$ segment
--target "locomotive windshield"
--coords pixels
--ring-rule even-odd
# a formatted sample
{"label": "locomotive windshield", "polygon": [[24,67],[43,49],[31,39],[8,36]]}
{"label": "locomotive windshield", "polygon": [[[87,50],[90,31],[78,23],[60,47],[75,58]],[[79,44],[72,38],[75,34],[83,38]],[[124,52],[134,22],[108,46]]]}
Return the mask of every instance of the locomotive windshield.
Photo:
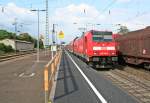
{"label": "locomotive windshield", "polygon": [[112,41],[112,32],[105,32],[97,31],[93,31],[93,41],[99,42],[104,41]]}

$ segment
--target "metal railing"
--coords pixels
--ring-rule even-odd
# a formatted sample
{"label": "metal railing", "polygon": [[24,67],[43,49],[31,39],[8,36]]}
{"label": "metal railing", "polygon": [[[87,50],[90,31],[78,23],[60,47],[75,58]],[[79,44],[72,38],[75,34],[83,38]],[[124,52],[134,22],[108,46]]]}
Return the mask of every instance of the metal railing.
{"label": "metal railing", "polygon": [[51,100],[49,98],[50,93],[52,89],[53,84],[55,77],[56,72],[57,70],[58,64],[59,64],[62,52],[60,51],[58,51],[55,55],[53,59],[45,66],[44,71],[44,84],[45,98],[45,103],[51,103]]}

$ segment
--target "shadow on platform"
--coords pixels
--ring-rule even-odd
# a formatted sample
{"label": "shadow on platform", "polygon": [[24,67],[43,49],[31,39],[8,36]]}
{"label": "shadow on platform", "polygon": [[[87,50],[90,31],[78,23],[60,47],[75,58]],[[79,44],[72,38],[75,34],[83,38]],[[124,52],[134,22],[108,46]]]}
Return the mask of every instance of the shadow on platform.
{"label": "shadow on platform", "polygon": [[[57,81],[58,89],[61,91],[57,91],[56,89],[56,94],[54,100],[59,99],[63,97],[73,93],[78,90],[78,86],[76,82],[75,77],[73,73],[73,69],[71,69],[72,67],[71,63],[69,63],[69,58],[68,60],[67,56],[64,56],[67,54],[63,54],[62,56],[62,60],[61,60],[58,76]],[[57,92],[61,92],[62,93],[57,93]]]}

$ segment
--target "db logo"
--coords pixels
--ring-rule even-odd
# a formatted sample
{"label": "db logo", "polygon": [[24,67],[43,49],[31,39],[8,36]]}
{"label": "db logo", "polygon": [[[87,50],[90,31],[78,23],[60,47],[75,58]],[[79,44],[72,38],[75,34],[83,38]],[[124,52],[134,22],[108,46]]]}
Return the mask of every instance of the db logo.
{"label": "db logo", "polygon": [[143,50],[143,54],[146,54],[146,50],[144,48]]}

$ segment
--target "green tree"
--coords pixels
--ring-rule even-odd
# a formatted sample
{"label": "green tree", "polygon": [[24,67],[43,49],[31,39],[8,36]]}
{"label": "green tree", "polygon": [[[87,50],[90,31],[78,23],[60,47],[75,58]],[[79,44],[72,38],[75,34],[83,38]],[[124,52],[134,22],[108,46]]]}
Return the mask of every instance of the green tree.
{"label": "green tree", "polygon": [[[39,44],[39,48],[42,49],[44,48],[44,45],[42,40],[40,38]],[[37,48],[37,41],[38,40],[34,39],[34,47]]]}
{"label": "green tree", "polygon": [[117,29],[120,31],[117,33],[121,34],[125,34],[129,32],[129,29],[125,26],[120,26],[120,29]]}
{"label": "green tree", "polygon": [[43,41],[40,39],[39,45],[41,50],[42,48],[43,50],[44,46]]}
{"label": "green tree", "polygon": [[11,39],[15,38],[16,34],[15,36],[15,33],[9,32],[5,30],[0,30],[0,40],[5,39]]}

